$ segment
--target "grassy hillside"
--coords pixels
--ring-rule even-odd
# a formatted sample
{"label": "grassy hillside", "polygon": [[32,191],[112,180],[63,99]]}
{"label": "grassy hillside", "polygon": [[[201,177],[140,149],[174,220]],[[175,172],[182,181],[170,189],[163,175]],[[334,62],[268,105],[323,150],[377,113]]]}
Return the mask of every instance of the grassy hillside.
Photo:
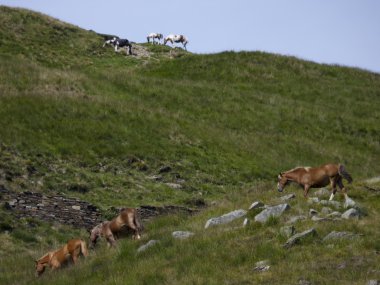
{"label": "grassy hillside", "polygon": [[[371,264],[379,262],[379,232],[376,222],[380,216],[379,195],[364,190],[362,180],[380,175],[380,75],[358,69],[318,64],[294,58],[260,52],[227,52],[209,55],[200,55],[179,51],[173,52],[167,47],[142,44],[150,53],[150,57],[131,57],[102,47],[103,39],[100,35],[34,12],[0,6],[0,180],[0,184],[13,191],[29,190],[47,193],[62,193],[95,203],[105,214],[111,206],[135,206],[145,204],[176,204],[191,205],[196,199],[204,199],[209,207],[196,217],[167,217],[152,222],[142,243],[154,238],[163,241],[154,249],[137,257],[135,253],[137,243],[123,241],[118,249],[108,251],[102,249],[93,253],[90,259],[79,266],[56,274],[48,274],[42,282],[58,284],[78,283],[129,284],[248,284],[255,282],[270,284],[295,284],[300,277],[313,280],[318,284],[360,284],[380,270]],[[339,223],[338,228],[362,233],[366,236],[357,242],[339,244],[332,248],[313,242],[289,252],[280,247],[285,239],[278,233],[282,220],[263,226],[254,224],[245,229],[227,232],[221,229],[205,233],[202,229],[206,218],[238,208],[247,208],[254,199],[274,204],[278,196],[275,187],[277,173],[300,165],[315,166],[327,162],[343,162],[357,183],[350,187],[353,197],[364,204],[369,214],[363,221]],[[48,225],[38,221],[17,221],[15,226],[21,230],[0,235],[3,257],[0,268],[10,269],[0,280],[3,284],[30,284],[34,282],[30,260],[74,235],[86,236],[85,232]],[[178,242],[170,238],[170,232],[179,228],[196,231],[197,235],[190,241]],[[252,273],[253,262],[261,259],[271,259],[275,269],[263,274]],[[292,213],[309,211],[299,189],[290,188],[297,194]],[[162,174],[162,181],[157,182],[151,179],[164,166],[170,166],[172,171]],[[334,227],[334,223],[316,225],[321,237]],[[4,211],[1,230],[5,231],[13,218]],[[349,264],[340,272],[332,264],[345,260]],[[165,182],[181,183],[181,190],[170,188]],[[86,193],[75,191],[78,187],[86,188]],[[359,265],[352,258],[365,259]],[[17,263],[24,270],[13,271]],[[31,230],[30,223],[39,225]],[[309,220],[302,228],[313,224]]]}

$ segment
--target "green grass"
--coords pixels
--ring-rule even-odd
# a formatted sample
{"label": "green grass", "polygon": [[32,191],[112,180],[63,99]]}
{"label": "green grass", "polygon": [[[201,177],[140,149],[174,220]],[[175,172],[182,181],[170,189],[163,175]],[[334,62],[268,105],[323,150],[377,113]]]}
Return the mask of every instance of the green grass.
{"label": "green grass", "polygon": [[[321,284],[364,284],[366,279],[376,278],[379,270],[379,231],[377,225],[379,214],[378,194],[364,189],[362,180],[380,175],[380,75],[363,70],[315,63],[290,57],[260,52],[228,52],[206,55],[193,54],[179,50],[174,52],[168,47],[142,44],[150,53],[150,57],[132,57],[114,53],[112,48],[102,48],[103,38],[99,35],[34,12],[0,6],[0,184],[13,191],[31,190],[47,194],[62,193],[95,203],[109,219],[111,207],[172,204],[187,205],[197,199],[204,199],[210,206],[195,217],[171,216],[151,221],[141,243],[123,239],[117,249],[106,250],[103,245],[77,267],[70,267],[55,273],[49,273],[38,281],[33,277],[33,260],[73,236],[87,237],[86,232],[40,222],[13,221],[13,217],[3,210],[0,221],[1,234],[0,284],[31,284],[36,283],[77,284],[295,284],[302,278]],[[315,225],[319,236],[287,251],[282,246],[286,239],[278,233],[286,217],[308,212],[310,206],[303,200],[300,189],[287,189],[298,194],[285,218],[273,219],[265,225],[251,224],[245,229],[226,231],[224,227],[204,231],[206,219],[240,208],[247,209],[252,201],[259,200],[269,204],[278,203],[275,187],[277,173],[300,165],[313,166],[327,162],[343,162],[356,181],[349,188],[350,195],[364,207],[368,215],[358,222],[324,223],[300,222],[295,226],[299,232]],[[330,246],[321,243],[320,239],[332,230],[347,230],[365,234],[361,239],[351,242],[339,242]],[[170,233],[175,230],[190,230],[197,234],[188,241],[173,240]],[[160,239],[160,244],[137,256],[136,248],[150,239]],[[273,266],[268,272],[253,272],[255,262],[268,258]],[[171,166],[172,172],[162,174],[162,182],[156,182],[148,177],[157,175],[161,166]],[[180,190],[171,189],[164,183],[180,180],[183,186]],[[336,269],[344,261],[346,268]]]}

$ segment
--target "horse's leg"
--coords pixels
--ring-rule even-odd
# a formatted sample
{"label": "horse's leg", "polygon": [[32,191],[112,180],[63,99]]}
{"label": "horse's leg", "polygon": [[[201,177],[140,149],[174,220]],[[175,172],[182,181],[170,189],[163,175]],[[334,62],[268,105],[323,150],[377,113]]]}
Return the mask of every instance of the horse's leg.
{"label": "horse's leg", "polygon": [[304,186],[304,197],[307,198],[308,192],[310,188],[310,186],[306,184]]}
{"label": "horse's leg", "polygon": [[331,178],[330,176],[330,182],[332,190],[332,193],[329,199],[329,201],[333,200],[333,199],[335,195],[337,190],[336,187],[337,179],[334,177]]}
{"label": "horse's leg", "polygon": [[137,228],[135,224],[134,223],[134,217],[132,215],[128,215],[128,225],[134,232],[134,234],[132,238],[135,239],[140,239],[140,236]]}
{"label": "horse's leg", "polygon": [[346,190],[343,183],[342,178],[343,177],[339,177],[337,180],[337,183],[342,192],[345,197],[346,200],[348,197],[347,192],[346,194]]}

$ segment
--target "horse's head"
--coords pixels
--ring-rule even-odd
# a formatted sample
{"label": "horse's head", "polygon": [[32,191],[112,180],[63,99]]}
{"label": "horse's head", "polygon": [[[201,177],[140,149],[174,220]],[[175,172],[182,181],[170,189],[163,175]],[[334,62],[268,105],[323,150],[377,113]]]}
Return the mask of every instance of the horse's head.
{"label": "horse's head", "polygon": [[278,176],[278,181],[277,188],[279,192],[282,192],[283,191],[285,187],[289,182],[288,178],[285,177],[284,173],[280,173]]}
{"label": "horse's head", "polygon": [[89,231],[90,235],[90,240],[92,249],[96,244],[98,238],[99,238],[101,231],[102,224],[101,224],[99,225],[98,225],[91,230]]}
{"label": "horse's head", "polygon": [[159,33],[160,34],[157,34],[158,39],[161,40],[163,38],[163,34]]}
{"label": "horse's head", "polygon": [[43,274],[48,263],[48,259],[50,259],[50,255],[48,254],[38,260],[35,260],[35,267],[36,273],[35,271],[36,277],[38,277]]}

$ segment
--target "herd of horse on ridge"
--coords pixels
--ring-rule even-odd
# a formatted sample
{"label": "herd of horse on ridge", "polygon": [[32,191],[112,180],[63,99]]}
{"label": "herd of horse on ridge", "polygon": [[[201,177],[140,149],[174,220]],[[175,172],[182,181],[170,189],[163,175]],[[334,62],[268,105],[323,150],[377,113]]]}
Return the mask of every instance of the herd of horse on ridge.
{"label": "herd of horse on ridge", "polygon": [[[331,193],[330,200],[332,200],[337,191],[337,185],[347,199],[347,193],[343,183],[343,177],[350,184],[353,180],[343,164],[325,164],[318,167],[297,167],[279,174],[278,179],[277,188],[279,192],[283,191],[285,187],[291,183],[297,184],[303,188],[304,192],[304,196],[306,199],[310,188],[321,188],[331,184]],[[108,246],[112,247],[116,246],[116,240],[119,239],[125,230],[133,231],[132,239],[141,239],[140,234],[143,228],[137,209],[133,208],[123,208],[118,215],[110,221],[105,221],[96,226],[91,230],[89,239],[91,243],[92,249],[96,244],[99,237],[106,239]],[[88,257],[88,251],[86,242],[81,239],[71,239],[63,247],[57,250],[48,252],[39,259],[35,261],[36,276],[40,276],[44,272],[46,267],[50,267],[53,270],[60,268],[64,264],[71,261],[75,264],[81,254]]]}
{"label": "herd of horse on ridge", "polygon": [[[183,35],[179,34],[170,34],[164,38],[162,33],[150,33],[147,37],[147,41],[148,43],[157,44],[161,44],[162,38],[163,40],[163,44],[166,45],[169,41],[172,45],[172,46],[176,43],[181,43],[185,49],[186,51],[186,46],[188,42],[187,38]],[[127,39],[121,39],[117,37],[113,37],[104,41],[103,48],[107,45],[109,45],[114,46],[115,52],[118,52],[119,48],[123,47],[128,48],[128,51],[129,55],[132,55],[132,43]]]}

